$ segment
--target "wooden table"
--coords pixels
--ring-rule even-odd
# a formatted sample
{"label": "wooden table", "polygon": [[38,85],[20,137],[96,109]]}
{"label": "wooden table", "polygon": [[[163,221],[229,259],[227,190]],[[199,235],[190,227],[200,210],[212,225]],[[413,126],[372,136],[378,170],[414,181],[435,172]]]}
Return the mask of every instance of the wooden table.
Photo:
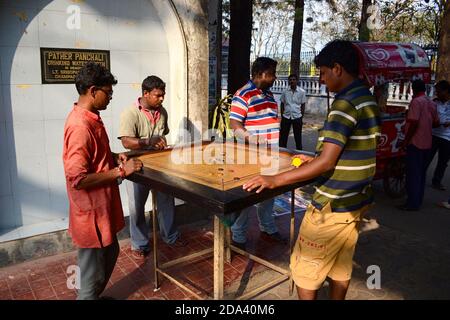
{"label": "wooden table", "polygon": [[214,216],[214,248],[210,248],[173,260],[161,265],[158,263],[156,219],[157,210],[154,194],[152,190],[153,208],[153,252],[155,276],[155,289],[159,289],[159,275],[164,276],[199,299],[202,298],[164,270],[180,263],[185,263],[197,257],[213,253],[214,257],[214,299],[222,299],[224,294],[223,281],[224,259],[230,260],[230,250],[237,252],[280,273],[278,278],[238,298],[245,299],[282,282],[290,279],[290,272],[267,261],[231,245],[229,228],[225,228],[221,219],[232,213],[284,193],[290,191],[292,196],[290,236],[290,246],[292,252],[295,220],[294,211],[295,189],[310,182],[297,183],[271,190],[266,190],[258,194],[244,191],[241,186],[251,178],[261,174],[271,175],[293,169],[291,162],[292,153],[286,149],[275,151],[259,148],[255,145],[246,145],[232,142],[222,143],[201,142],[161,151],[152,151],[142,154],[130,153],[129,156],[138,156],[144,164],[143,171],[130,176],[129,179],[135,182],[153,186],[153,190],[163,192],[206,209]]}

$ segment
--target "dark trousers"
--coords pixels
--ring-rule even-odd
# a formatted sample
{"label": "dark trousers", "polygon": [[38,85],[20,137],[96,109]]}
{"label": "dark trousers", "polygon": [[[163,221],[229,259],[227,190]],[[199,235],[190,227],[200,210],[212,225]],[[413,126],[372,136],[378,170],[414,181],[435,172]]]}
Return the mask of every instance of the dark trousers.
{"label": "dark trousers", "polygon": [[117,239],[110,245],[103,248],[78,248],[78,264],[80,268],[80,288],[78,291],[78,295],[77,300],[97,300],[105,288],[110,278],[117,260],[120,251]]}
{"label": "dark trousers", "polygon": [[430,156],[427,164],[427,168],[432,161],[436,153],[438,153],[438,162],[435,169],[432,180],[432,184],[437,186],[441,185],[441,182],[446,170],[448,162],[450,158],[450,141],[439,137],[433,136],[432,139],[432,148],[430,152]]}
{"label": "dark trousers", "polygon": [[280,128],[280,132],[279,145],[281,147],[286,148],[287,146],[288,139],[291,126],[292,124],[293,128],[294,136],[296,145],[296,149],[301,150],[302,148],[302,118],[292,119],[288,119],[284,117],[282,117]]}
{"label": "dark trousers", "polygon": [[407,146],[406,165],[406,186],[407,196],[406,207],[413,209],[419,209],[422,204],[424,195],[425,182],[426,174],[426,166],[429,159],[430,149],[420,149],[412,145]]}

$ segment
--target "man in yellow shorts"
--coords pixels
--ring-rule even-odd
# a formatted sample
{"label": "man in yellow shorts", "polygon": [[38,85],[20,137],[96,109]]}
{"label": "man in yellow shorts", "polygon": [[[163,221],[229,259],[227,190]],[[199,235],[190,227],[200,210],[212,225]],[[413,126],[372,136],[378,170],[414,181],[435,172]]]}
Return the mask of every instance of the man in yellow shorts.
{"label": "man in yellow shorts", "polygon": [[243,185],[244,190],[260,192],[266,188],[270,189],[300,181],[305,181],[316,178],[317,184],[313,199],[304,216],[297,241],[294,247],[290,264],[292,276],[297,286],[299,299],[316,299],[318,290],[328,276],[330,280],[330,299],[344,299],[349,286],[352,272],[352,260],[358,236],[358,224],[366,210],[373,202],[371,183],[375,174],[377,137],[380,133],[379,109],[373,96],[368,89],[358,78],[359,57],[351,42],[337,40],[328,43],[315,59],[315,63],[320,69],[321,81],[326,84],[329,90],[336,93],[335,98],[319,136],[316,151],[316,157],[299,156],[304,163],[297,168],[275,176],[259,176]]}

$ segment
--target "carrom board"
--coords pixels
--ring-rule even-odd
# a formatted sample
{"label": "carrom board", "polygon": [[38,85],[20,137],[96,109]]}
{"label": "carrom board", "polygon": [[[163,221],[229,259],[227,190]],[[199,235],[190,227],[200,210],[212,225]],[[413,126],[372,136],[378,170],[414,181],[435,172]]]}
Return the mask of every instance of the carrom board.
{"label": "carrom board", "polygon": [[146,168],[155,170],[219,190],[229,190],[241,186],[250,179],[258,175],[272,175],[293,169],[291,162],[292,154],[285,151],[273,150],[252,145],[248,145],[237,143],[230,142],[222,143],[196,144],[152,152],[139,157]]}
{"label": "carrom board", "polygon": [[[213,143],[206,141],[160,151],[133,151],[128,153],[128,157],[139,157],[144,163],[143,170],[127,177],[128,180],[146,185],[157,191],[165,193],[208,210],[210,214],[220,215],[226,215],[237,211],[305,185],[313,181],[303,181],[271,189],[266,189],[259,193],[244,191],[241,186],[251,178],[260,174],[272,175],[276,173],[288,171],[294,168],[291,164],[291,157],[298,152],[286,149],[272,150],[257,149],[255,145],[246,145],[238,143]],[[303,151],[299,153],[309,154]]]}

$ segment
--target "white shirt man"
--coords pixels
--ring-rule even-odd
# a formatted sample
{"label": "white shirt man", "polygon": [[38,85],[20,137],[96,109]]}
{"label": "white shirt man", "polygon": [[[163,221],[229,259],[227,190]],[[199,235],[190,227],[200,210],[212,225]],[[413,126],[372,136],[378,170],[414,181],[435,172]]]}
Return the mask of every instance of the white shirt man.
{"label": "white shirt man", "polygon": [[290,75],[288,79],[290,88],[283,92],[280,98],[281,116],[282,116],[280,130],[280,139],[279,143],[280,147],[286,148],[291,126],[293,126],[294,136],[296,144],[296,149],[301,150],[302,148],[302,140],[301,136],[302,128],[302,118],[305,112],[306,98],[306,91],[297,86],[298,80],[297,75]]}
{"label": "white shirt man", "polygon": [[432,129],[432,147],[429,162],[428,160],[428,165],[430,164],[436,153],[438,153],[438,161],[433,174],[432,183],[432,187],[439,190],[444,190],[447,188],[442,185],[442,179],[444,176],[447,165],[450,158],[450,82],[443,80],[437,83],[435,87],[436,89],[436,97],[435,101],[440,122],[440,126]]}

